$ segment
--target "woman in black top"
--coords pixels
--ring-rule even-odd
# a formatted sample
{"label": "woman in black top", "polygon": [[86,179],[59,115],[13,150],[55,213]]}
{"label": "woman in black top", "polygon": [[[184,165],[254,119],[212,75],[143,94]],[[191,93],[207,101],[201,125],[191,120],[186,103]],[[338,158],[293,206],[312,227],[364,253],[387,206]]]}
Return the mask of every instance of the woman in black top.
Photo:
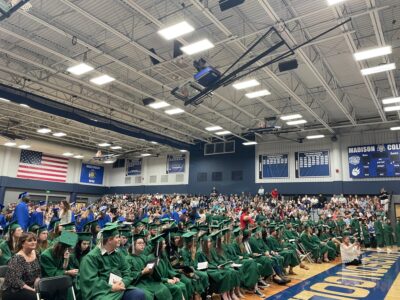
{"label": "woman in black top", "polygon": [[41,274],[40,265],[35,249],[36,249],[37,241],[36,236],[32,233],[23,233],[18,242],[17,251],[16,255],[13,256],[9,262],[7,272],[5,276],[5,281],[3,287],[3,300],[35,300],[36,296],[34,286],[36,281],[40,279]]}

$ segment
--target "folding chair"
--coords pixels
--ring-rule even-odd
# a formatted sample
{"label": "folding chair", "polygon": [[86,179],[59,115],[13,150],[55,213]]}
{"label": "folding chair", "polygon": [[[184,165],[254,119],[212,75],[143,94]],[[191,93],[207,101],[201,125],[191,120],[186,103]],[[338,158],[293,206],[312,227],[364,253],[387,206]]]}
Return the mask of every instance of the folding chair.
{"label": "folding chair", "polygon": [[311,255],[311,252],[307,252],[307,251],[304,245],[300,242],[298,242],[298,245],[302,253],[302,255],[300,257],[302,262],[306,258],[309,263],[313,263],[314,262]]}
{"label": "folding chair", "polygon": [[72,278],[69,276],[57,276],[55,277],[42,278],[39,282],[36,288],[36,292],[37,300],[45,299],[58,300],[67,300],[68,291],[71,287],[72,291],[73,299],[76,300],[75,293],[73,286]]}

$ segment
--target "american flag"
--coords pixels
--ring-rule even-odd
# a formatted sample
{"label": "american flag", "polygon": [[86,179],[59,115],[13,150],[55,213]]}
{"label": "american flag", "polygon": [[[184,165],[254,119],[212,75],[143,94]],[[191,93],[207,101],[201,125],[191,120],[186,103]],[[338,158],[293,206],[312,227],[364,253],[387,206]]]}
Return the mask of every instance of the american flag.
{"label": "american flag", "polygon": [[58,182],[66,182],[68,167],[68,159],[44,154],[41,152],[25,150],[21,150],[20,162],[17,174],[17,178],[49,181]]}

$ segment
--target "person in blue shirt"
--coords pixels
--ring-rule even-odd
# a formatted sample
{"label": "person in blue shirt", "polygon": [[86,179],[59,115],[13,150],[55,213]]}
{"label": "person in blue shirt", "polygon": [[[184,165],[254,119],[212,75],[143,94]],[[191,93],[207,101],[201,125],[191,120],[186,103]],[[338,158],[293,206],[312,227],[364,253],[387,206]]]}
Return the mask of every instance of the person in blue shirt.
{"label": "person in blue shirt", "polygon": [[21,227],[23,231],[27,231],[29,225],[30,219],[28,204],[30,200],[29,194],[26,192],[24,192],[19,195],[18,199],[22,201],[16,206],[12,219],[12,220],[17,222]]}
{"label": "person in blue shirt", "polygon": [[3,232],[4,232],[4,230],[7,224],[7,219],[6,221],[5,214],[3,212],[4,205],[2,204],[0,204],[0,231]]}
{"label": "person in blue shirt", "polygon": [[100,209],[100,214],[97,220],[100,227],[100,228],[104,228],[106,223],[112,222],[110,216],[106,213],[107,209],[107,206],[102,206]]}
{"label": "person in blue shirt", "polygon": [[40,226],[42,226],[45,224],[44,219],[44,212],[46,208],[46,201],[40,201],[39,204],[38,208],[32,213],[30,219],[29,226],[36,224]]}

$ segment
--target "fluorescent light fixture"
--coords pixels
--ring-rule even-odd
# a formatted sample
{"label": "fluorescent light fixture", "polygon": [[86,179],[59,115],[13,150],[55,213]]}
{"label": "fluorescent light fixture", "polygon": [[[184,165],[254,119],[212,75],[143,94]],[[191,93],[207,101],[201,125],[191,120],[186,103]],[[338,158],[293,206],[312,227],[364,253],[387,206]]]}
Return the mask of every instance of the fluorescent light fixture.
{"label": "fluorescent light fixture", "polygon": [[114,150],[118,150],[123,148],[120,146],[111,146],[110,149]]}
{"label": "fluorescent light fixture", "polygon": [[382,100],[382,103],[386,105],[389,104],[397,103],[400,102],[400,97],[395,97],[393,98],[387,98]]}
{"label": "fluorescent light fixture", "polygon": [[46,134],[51,132],[51,129],[47,128],[41,128],[37,129],[37,132],[42,134]]}
{"label": "fluorescent light fixture", "polygon": [[231,132],[226,130],[225,131],[221,131],[214,133],[217,135],[226,135],[231,134]]}
{"label": "fluorescent light fixture", "polygon": [[241,143],[246,146],[252,145],[256,145],[259,144],[255,141],[250,141],[246,142]]}
{"label": "fluorescent light fixture", "polygon": [[111,144],[107,142],[102,142],[104,143],[99,143],[98,146],[101,147],[106,147],[111,146]]}
{"label": "fluorescent light fixture", "polygon": [[158,109],[170,106],[170,104],[164,101],[159,101],[161,102],[155,102],[148,105],[150,107],[154,109]]}
{"label": "fluorescent light fixture", "polygon": [[220,126],[211,126],[204,128],[208,131],[215,131],[224,129]]}
{"label": "fluorescent light fixture", "polygon": [[151,141],[150,143],[155,144],[155,145],[159,143],[155,141]]}
{"label": "fluorescent light fixture", "polygon": [[194,54],[210,49],[214,47],[214,46],[208,39],[204,39],[199,41],[188,45],[183,47],[181,47],[181,49],[185,54],[190,55]]}
{"label": "fluorescent light fixture", "polygon": [[74,156],[74,154],[70,152],[66,152],[61,155],[68,157]]}
{"label": "fluorescent light fixture", "polygon": [[111,82],[115,80],[116,79],[108,75],[101,75],[101,76],[94,78],[93,77],[90,81],[93,83],[97,85],[103,85]]}
{"label": "fluorescent light fixture", "polygon": [[0,101],[6,102],[10,102],[10,100],[3,98],[0,97]]}
{"label": "fluorescent light fixture", "polygon": [[375,48],[373,49],[362,51],[355,53],[354,52],[354,57],[356,61],[359,61],[368,59],[382,56],[387,55],[392,53],[392,48],[391,46],[387,46],[385,47]]}
{"label": "fluorescent light fixture", "polygon": [[253,79],[249,80],[236,83],[232,85],[235,89],[240,90],[252,87],[257,86],[260,84],[257,80]]}
{"label": "fluorescent light fixture", "polygon": [[291,115],[281,116],[280,119],[284,121],[287,121],[301,118],[303,117],[299,114],[293,114]]}
{"label": "fluorescent light fixture", "polygon": [[152,155],[149,153],[144,153],[140,155],[143,157],[147,157]]}
{"label": "fluorescent light fixture", "polygon": [[93,67],[88,65],[84,63],[82,63],[75,66],[68,68],[67,71],[75,75],[81,75],[91,71],[95,69]]}
{"label": "fluorescent light fixture", "polygon": [[74,155],[76,156],[72,156],[77,159],[81,159],[85,157],[82,155]]}
{"label": "fluorescent light fixture", "polygon": [[25,144],[18,146],[18,148],[23,149],[27,149],[31,148],[31,146],[26,144]]}
{"label": "fluorescent light fixture", "polygon": [[58,137],[63,137],[67,135],[66,133],[62,132],[56,132],[52,134],[53,136]]}
{"label": "fluorescent light fixture", "polygon": [[307,121],[303,119],[299,120],[296,120],[287,122],[287,125],[298,125],[307,123]]}
{"label": "fluorescent light fixture", "polygon": [[166,114],[171,115],[179,114],[184,112],[184,110],[179,108],[173,108],[175,109],[170,109],[165,111]]}
{"label": "fluorescent light fixture", "polygon": [[345,1],[347,0],[327,0],[328,5],[335,5]]}
{"label": "fluorescent light fixture", "polygon": [[110,160],[106,160],[102,163],[107,164],[112,164],[116,161],[114,160],[112,160],[108,159]]}
{"label": "fluorescent light fixture", "polygon": [[395,126],[397,127],[392,127],[389,129],[393,131],[400,130],[400,126]]}
{"label": "fluorescent light fixture", "polygon": [[398,111],[400,110],[400,105],[396,105],[398,106],[392,106],[384,107],[384,110],[385,112]]}
{"label": "fluorescent light fixture", "polygon": [[194,27],[191,26],[188,22],[184,21],[181,22],[176,24],[165,28],[158,31],[158,32],[161,36],[167,40],[170,40],[191,32],[194,31]]}
{"label": "fluorescent light fixture", "polygon": [[12,147],[18,145],[14,142],[9,141],[9,142],[4,143],[5,146]]}
{"label": "fluorescent light fixture", "polygon": [[369,75],[383,72],[387,71],[394,70],[396,67],[395,63],[391,63],[389,64],[379,65],[379,66],[368,68],[362,69],[361,72],[362,75],[365,76]]}
{"label": "fluorescent light fixture", "polygon": [[267,90],[265,88],[264,90],[254,91],[256,92],[246,93],[245,95],[246,97],[251,99],[254,98],[270,95],[272,94]]}
{"label": "fluorescent light fixture", "polygon": [[180,149],[182,150],[178,150],[183,153],[189,152],[188,151],[184,149]]}
{"label": "fluorescent light fixture", "polygon": [[22,104],[19,104],[21,107],[30,108],[30,106],[26,104],[20,103]]}
{"label": "fluorescent light fixture", "polygon": [[324,135],[312,135],[310,136],[306,136],[307,139],[316,139],[323,138],[326,136]]}

